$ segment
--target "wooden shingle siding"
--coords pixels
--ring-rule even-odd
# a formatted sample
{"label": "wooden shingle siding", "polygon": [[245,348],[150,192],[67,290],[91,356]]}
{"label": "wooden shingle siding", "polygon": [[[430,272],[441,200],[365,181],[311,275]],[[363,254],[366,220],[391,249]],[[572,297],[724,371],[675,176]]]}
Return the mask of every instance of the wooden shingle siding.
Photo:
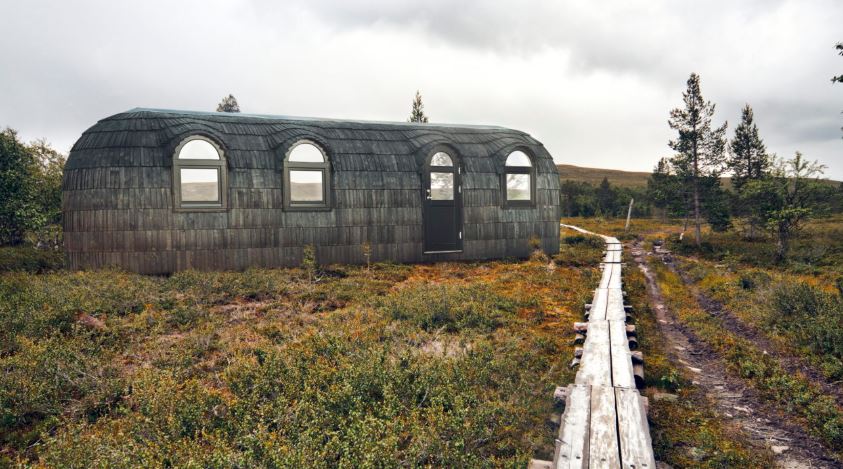
{"label": "wooden shingle siding", "polygon": [[[539,236],[542,248],[551,253],[558,251],[559,178],[552,159],[540,143],[523,132],[494,127],[340,121],[137,109],[101,120],[78,139],[70,154],[62,183],[66,253],[72,269],[115,266],[143,273],[161,274],[186,269],[243,269],[252,266],[277,267],[299,264],[304,244],[314,244],[320,263],[365,263],[361,244],[371,244],[371,259],[402,262],[519,257],[529,255],[528,239]],[[429,150],[437,145],[447,145],[461,169],[463,252],[423,255],[424,244],[422,167]],[[227,178],[226,206],[216,211],[191,211],[174,207],[173,184],[173,151],[181,140],[198,133],[219,143],[224,155]],[[300,138],[317,142],[328,154],[331,172],[328,210],[284,210],[284,153]],[[533,158],[536,186],[534,207],[503,208],[501,176],[506,155],[515,148],[526,149]]]}

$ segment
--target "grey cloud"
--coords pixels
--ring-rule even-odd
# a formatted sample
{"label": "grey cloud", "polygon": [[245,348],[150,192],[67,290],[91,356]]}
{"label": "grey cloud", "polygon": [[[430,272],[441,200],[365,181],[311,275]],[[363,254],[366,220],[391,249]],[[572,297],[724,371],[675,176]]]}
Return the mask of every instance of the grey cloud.
{"label": "grey cloud", "polygon": [[264,0],[167,2],[160,0],[127,3],[102,0],[56,1],[0,2],[0,18],[4,19],[4,40],[0,42],[0,87],[4,92],[0,123],[18,128],[26,138],[45,137],[65,151],[82,131],[102,117],[137,106],[211,110],[223,94],[235,93],[245,111],[391,120],[403,120],[413,92],[420,87],[433,120],[501,124],[530,131],[543,141],[560,162],[649,171],[657,158],[669,152],[665,142],[672,136],[666,124],[669,109],[680,104],[685,79],[692,70],[702,74],[705,95],[718,104],[718,116],[734,126],[745,101],[751,103],[769,147],[782,155],[799,148],[832,166],[828,174],[843,179],[843,133],[843,85],[831,86],[827,79],[843,70],[843,61],[831,48],[842,39],[843,3],[832,0],[798,2],[794,0],[689,2],[668,0],[590,2],[545,0],[501,1],[309,0],[278,2]]}

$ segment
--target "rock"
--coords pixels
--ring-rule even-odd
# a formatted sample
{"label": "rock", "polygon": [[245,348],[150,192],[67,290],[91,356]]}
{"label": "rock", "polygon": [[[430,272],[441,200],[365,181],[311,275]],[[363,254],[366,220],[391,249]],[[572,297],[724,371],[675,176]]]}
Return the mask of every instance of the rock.
{"label": "rock", "polygon": [[688,449],[688,454],[689,458],[693,460],[698,462],[703,460],[706,455],[704,451],[701,449],[696,447],[692,447]]}
{"label": "rock", "polygon": [[536,459],[531,459],[528,465],[528,469],[553,469],[553,461],[540,460]]}
{"label": "rock", "polygon": [[557,386],[555,389],[553,396],[554,400],[557,405],[561,405],[565,403],[567,394],[567,390],[565,387]]}
{"label": "rock", "polygon": [[751,414],[753,412],[748,407],[736,406],[732,407],[737,411],[742,412],[747,414]]}
{"label": "rock", "polygon": [[101,320],[89,314],[85,313],[81,313],[77,318],[77,323],[88,328],[95,329],[101,331],[106,329],[105,323]]}
{"label": "rock", "polygon": [[656,461],[656,469],[673,469],[673,467],[666,463],[660,461]]}
{"label": "rock", "polygon": [[789,450],[789,446],[779,446],[773,445],[775,446],[771,446],[771,450],[777,455],[780,455]]}
{"label": "rock", "polygon": [[657,402],[659,401],[676,402],[678,399],[678,395],[669,393],[657,392],[653,394],[652,399]]}

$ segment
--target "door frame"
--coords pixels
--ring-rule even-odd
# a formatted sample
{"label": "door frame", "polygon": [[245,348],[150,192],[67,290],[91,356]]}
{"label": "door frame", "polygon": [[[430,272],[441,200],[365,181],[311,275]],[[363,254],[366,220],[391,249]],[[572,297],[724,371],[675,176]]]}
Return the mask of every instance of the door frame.
{"label": "door frame", "polygon": [[[452,147],[445,145],[437,145],[427,152],[421,168],[420,180],[421,184],[420,192],[422,217],[422,233],[423,237],[422,244],[423,254],[427,255],[455,253],[463,252],[465,235],[463,223],[464,213],[462,190],[462,183],[464,171],[461,158]],[[445,167],[434,167],[430,165],[433,156],[440,152],[445,152],[451,159],[453,164],[454,184],[454,197],[453,201],[455,214],[455,219],[454,223],[456,236],[456,244],[454,249],[448,250],[430,250],[428,246],[427,231],[427,224],[429,220],[429,201],[427,192],[430,184],[430,174],[432,168],[447,168]],[[437,173],[446,171],[433,171]]]}

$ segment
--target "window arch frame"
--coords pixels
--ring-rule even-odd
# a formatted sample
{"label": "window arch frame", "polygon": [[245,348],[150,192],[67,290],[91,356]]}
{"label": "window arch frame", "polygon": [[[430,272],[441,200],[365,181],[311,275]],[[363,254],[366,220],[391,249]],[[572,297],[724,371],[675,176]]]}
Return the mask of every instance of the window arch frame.
{"label": "window arch frame", "polygon": [[[180,139],[173,152],[172,159],[172,194],[174,211],[186,211],[205,212],[227,211],[228,207],[228,172],[226,150],[216,139],[201,133],[193,133]],[[218,173],[217,183],[218,187],[218,200],[214,202],[202,201],[182,201],[181,169],[216,169]],[[182,150],[189,142],[198,140],[205,141],[217,151],[218,159],[198,159],[178,158]]]}
{"label": "window arch frame", "polygon": [[[283,204],[285,211],[325,211],[332,210],[331,189],[332,174],[331,157],[325,145],[311,138],[306,137],[297,139],[287,147],[282,162],[283,184]],[[296,170],[313,171],[322,170],[322,201],[292,201],[290,172]],[[314,146],[323,156],[323,162],[298,162],[289,160],[295,148],[305,143]]]}
{"label": "window arch frame", "polygon": [[[536,159],[532,151],[524,147],[520,146],[511,148],[504,152],[501,176],[501,195],[504,208],[535,208],[536,204]],[[529,190],[530,196],[529,200],[509,200],[508,196],[507,179],[510,174],[526,174],[529,176],[530,188]],[[531,166],[507,166],[507,161],[512,154],[519,151],[524,154],[529,160]]]}

